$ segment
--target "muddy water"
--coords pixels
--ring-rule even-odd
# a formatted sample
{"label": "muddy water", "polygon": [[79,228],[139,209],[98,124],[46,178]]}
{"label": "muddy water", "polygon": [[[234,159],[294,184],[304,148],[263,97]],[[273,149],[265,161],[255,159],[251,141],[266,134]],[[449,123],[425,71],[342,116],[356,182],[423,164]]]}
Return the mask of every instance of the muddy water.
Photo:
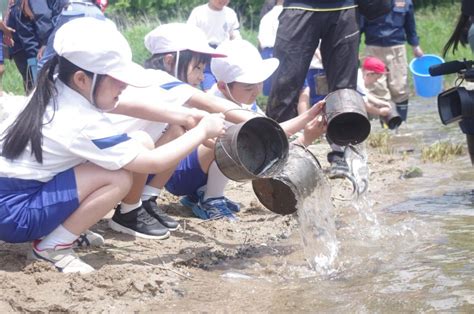
{"label": "muddy water", "polygon": [[[474,312],[474,191],[474,169],[466,155],[449,162],[430,164],[423,167],[423,177],[402,181],[381,191],[383,203],[373,207],[370,198],[342,205],[335,209],[337,213],[346,212],[353,213],[348,215],[336,215],[337,236],[339,243],[338,255],[334,265],[334,271],[329,274],[322,274],[309,268],[302,248],[300,234],[296,232],[287,240],[271,246],[264,243],[247,258],[219,265],[207,271],[198,271],[195,275],[196,281],[188,281],[175,288],[185,297],[180,300],[173,300],[159,305],[159,310],[188,311],[236,311],[363,312],[405,312],[409,311],[448,312]],[[416,157],[421,146],[440,139],[461,143],[465,139],[456,125],[448,127],[440,125],[434,102],[415,99],[410,108],[410,123],[401,129],[392,145],[400,151],[414,150],[412,155]]]}

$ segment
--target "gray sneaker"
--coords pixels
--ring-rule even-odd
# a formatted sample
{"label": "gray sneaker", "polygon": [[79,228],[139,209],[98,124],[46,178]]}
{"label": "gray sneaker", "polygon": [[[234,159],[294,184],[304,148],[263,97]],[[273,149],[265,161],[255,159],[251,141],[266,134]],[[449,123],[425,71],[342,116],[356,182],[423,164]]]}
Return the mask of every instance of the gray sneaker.
{"label": "gray sneaker", "polygon": [[351,178],[352,176],[348,165],[345,159],[344,154],[345,153],[336,152],[332,152],[328,154],[328,160],[330,163],[330,167],[328,172],[328,176],[330,179],[341,178]]}
{"label": "gray sneaker", "polygon": [[79,236],[73,243],[73,248],[94,247],[96,247],[101,246],[105,244],[105,241],[102,235],[99,234],[91,231],[87,230]]}
{"label": "gray sneaker", "polygon": [[94,271],[94,268],[82,261],[76,254],[71,247],[65,248],[60,248],[40,250],[37,248],[37,244],[42,240],[37,240],[33,242],[32,253],[32,257],[37,260],[43,260],[49,262],[55,266],[60,272],[67,273],[77,273],[86,274]]}

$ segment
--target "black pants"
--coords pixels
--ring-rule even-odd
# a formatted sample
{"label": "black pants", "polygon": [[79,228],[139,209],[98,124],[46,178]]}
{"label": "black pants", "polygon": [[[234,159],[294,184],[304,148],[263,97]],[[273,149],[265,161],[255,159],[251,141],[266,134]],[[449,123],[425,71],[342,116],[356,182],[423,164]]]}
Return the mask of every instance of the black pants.
{"label": "black pants", "polygon": [[26,95],[28,95],[34,88],[34,83],[32,77],[33,77],[31,72],[27,64],[28,57],[23,49],[22,51],[17,52],[13,55],[11,57],[14,61],[17,67],[17,68],[21,75],[23,80],[23,84]]}
{"label": "black pants", "polygon": [[328,81],[329,92],[339,89],[346,88],[356,89],[357,81],[359,34],[358,11],[354,8],[340,11],[318,12],[294,9],[284,9],[279,18],[279,26],[273,56],[279,59],[280,65],[273,77],[273,83],[266,112],[268,116],[280,122],[288,120],[297,115],[296,106],[300,91],[303,85],[312,58],[320,40],[321,40],[321,54]]}

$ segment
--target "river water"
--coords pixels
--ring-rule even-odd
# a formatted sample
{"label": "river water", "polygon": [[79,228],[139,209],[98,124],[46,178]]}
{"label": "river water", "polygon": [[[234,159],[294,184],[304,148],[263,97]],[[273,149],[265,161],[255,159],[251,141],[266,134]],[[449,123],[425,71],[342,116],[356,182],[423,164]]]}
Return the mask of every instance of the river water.
{"label": "river water", "polygon": [[[259,254],[249,258],[218,265],[209,271],[199,270],[195,275],[198,281],[186,281],[179,287],[187,297],[181,301],[175,300],[160,305],[160,310],[187,311],[191,310],[202,311],[328,312],[474,312],[474,168],[471,164],[466,155],[444,163],[425,164],[421,178],[403,180],[380,191],[384,203],[373,207],[369,197],[347,204],[360,214],[348,217],[336,217],[338,247],[336,260],[332,265],[332,270],[323,272],[310,269],[306,261],[300,234],[296,231],[289,239],[272,246],[262,244]],[[414,98],[410,106],[410,122],[402,128],[393,143],[395,150],[401,150],[411,147],[415,150],[412,154],[416,156],[422,144],[430,144],[438,140],[447,140],[457,143],[464,143],[465,139],[456,124],[447,127],[440,124],[435,99],[426,100]],[[337,213],[344,208],[335,208]],[[380,128],[374,124],[374,129]]]}

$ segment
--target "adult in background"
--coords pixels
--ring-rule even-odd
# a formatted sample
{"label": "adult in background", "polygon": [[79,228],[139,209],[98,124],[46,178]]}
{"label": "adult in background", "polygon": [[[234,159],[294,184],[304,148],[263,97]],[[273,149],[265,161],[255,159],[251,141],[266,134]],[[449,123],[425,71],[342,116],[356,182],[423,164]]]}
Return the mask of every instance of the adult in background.
{"label": "adult in background", "polygon": [[397,111],[405,122],[407,118],[409,96],[408,73],[408,65],[405,44],[407,41],[413,48],[413,53],[416,57],[420,57],[424,54],[419,44],[419,39],[417,35],[413,3],[412,0],[392,0],[392,9],[389,13],[375,19],[371,20],[362,17],[361,21],[361,33],[365,33],[365,42],[366,46],[365,53],[366,56],[374,56],[382,60],[386,65],[388,69],[388,74],[375,83],[373,87],[368,90],[379,98],[387,101],[391,100],[396,103]]}
{"label": "adult in background", "polygon": [[[340,0],[336,1],[318,0],[284,0],[283,11],[280,15],[276,41],[274,48],[274,57],[280,60],[280,65],[274,77],[266,113],[270,117],[280,122],[288,120],[297,115],[297,101],[312,59],[318,45],[321,39],[320,46],[323,64],[327,76],[329,92],[345,88],[356,89],[357,83],[358,61],[358,47],[360,37],[358,15],[356,9],[357,5],[354,0]],[[349,171],[343,152],[335,152],[328,153],[328,160],[331,164],[331,172],[343,175]]]}

